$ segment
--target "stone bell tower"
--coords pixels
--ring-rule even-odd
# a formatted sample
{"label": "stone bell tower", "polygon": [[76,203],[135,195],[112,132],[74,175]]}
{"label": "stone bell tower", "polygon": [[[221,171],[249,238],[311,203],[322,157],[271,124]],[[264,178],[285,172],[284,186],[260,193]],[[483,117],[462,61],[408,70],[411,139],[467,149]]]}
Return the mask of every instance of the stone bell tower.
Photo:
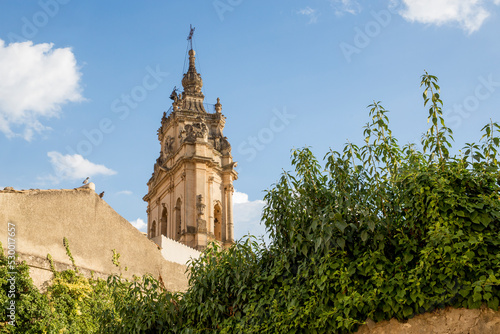
{"label": "stone bell tower", "polygon": [[154,172],[148,183],[148,194],[143,198],[148,204],[148,238],[152,239],[161,235],[199,250],[204,249],[210,241],[216,240],[226,248],[234,242],[233,227],[233,181],[237,179],[236,164],[232,158],[230,145],[223,133],[226,118],[221,114],[222,106],[218,97],[215,105],[204,104],[204,96],[201,90],[203,82],[195,66],[195,52],[192,48],[189,52],[189,68],[182,78],[183,93],[177,94],[175,88],[170,97],[173,101],[172,106],[167,113],[163,114],[158,134],[161,147],[160,155],[154,166]]}

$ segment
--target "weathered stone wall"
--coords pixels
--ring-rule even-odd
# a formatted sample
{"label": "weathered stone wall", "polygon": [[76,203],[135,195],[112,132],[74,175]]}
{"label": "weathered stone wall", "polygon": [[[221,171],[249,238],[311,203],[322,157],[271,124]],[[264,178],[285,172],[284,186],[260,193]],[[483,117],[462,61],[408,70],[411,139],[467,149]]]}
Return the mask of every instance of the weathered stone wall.
{"label": "weathered stone wall", "polygon": [[[51,253],[57,269],[64,269],[71,265],[63,243],[63,237],[67,238],[70,244],[70,249],[77,266],[86,273],[95,272],[97,276],[106,276],[110,274],[123,274],[124,277],[129,278],[149,273],[156,277],[161,276],[167,289],[174,291],[182,291],[187,289],[186,266],[171,262],[165,260],[156,244],[150,240],[116,212],[91,189],[78,188],[73,190],[32,190],[22,191],[8,190],[0,191],[0,240],[6,249],[7,241],[8,222],[15,225],[16,250],[21,260],[25,260],[31,268],[35,281],[39,284],[51,277],[47,254]],[[117,268],[112,262],[114,248],[119,255],[120,268]]]}
{"label": "weathered stone wall", "polygon": [[457,309],[449,307],[445,309],[419,315],[405,322],[400,322],[395,319],[376,323],[370,320],[358,330],[357,334],[500,334],[500,311],[496,312],[488,308],[474,309]]}

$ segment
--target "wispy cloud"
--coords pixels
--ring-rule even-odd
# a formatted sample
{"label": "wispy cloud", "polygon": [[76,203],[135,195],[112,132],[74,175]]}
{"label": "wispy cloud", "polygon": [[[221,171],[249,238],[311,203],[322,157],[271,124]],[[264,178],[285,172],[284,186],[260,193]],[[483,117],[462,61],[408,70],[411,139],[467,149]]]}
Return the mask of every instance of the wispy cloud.
{"label": "wispy cloud", "polygon": [[145,232],[146,232],[147,224],[148,223],[145,223],[143,219],[139,218],[135,219],[137,220],[131,221],[130,222],[131,224],[140,231]]}
{"label": "wispy cloud", "polygon": [[65,180],[82,180],[88,177],[92,177],[98,175],[113,175],[117,173],[113,170],[108,168],[103,165],[93,163],[78,154],[70,155],[71,154],[64,155],[55,151],[46,153],[54,170],[54,174],[47,176],[38,178],[43,181],[48,181],[55,184]]}
{"label": "wispy cloud", "polygon": [[500,0],[402,0],[404,7],[400,12],[403,18],[412,22],[418,22],[428,24],[434,24],[439,26],[448,23],[454,23],[458,25],[469,34],[478,30],[491,13],[492,5],[500,5]]}
{"label": "wispy cloud", "polygon": [[124,191],[120,191],[115,194],[119,195],[131,195],[133,194],[132,191],[128,190],[122,190]]}
{"label": "wispy cloud", "polygon": [[28,141],[32,140],[35,134],[50,129],[41,123],[40,119],[58,117],[61,112],[61,105],[70,102],[82,101],[80,81],[81,75],[71,48],[54,48],[52,43],[35,44],[31,41],[6,45],[4,41],[0,39],[0,129],[8,138],[21,137]]}
{"label": "wispy cloud", "polygon": [[348,13],[354,15],[358,14],[362,9],[361,5],[355,0],[330,0],[330,5],[334,8],[335,12],[336,15],[340,16],[346,13]]}
{"label": "wispy cloud", "polygon": [[308,24],[310,24],[317,23],[318,17],[318,15],[317,10],[313,9],[308,6],[307,7],[300,10],[297,13],[305,16],[309,18]]}

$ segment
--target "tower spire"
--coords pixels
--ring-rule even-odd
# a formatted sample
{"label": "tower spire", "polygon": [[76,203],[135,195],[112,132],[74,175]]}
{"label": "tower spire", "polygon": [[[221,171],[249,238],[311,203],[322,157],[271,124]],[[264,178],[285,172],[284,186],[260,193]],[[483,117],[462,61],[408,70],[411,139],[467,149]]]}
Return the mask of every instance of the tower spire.
{"label": "tower spire", "polygon": [[[212,240],[227,248],[234,243],[233,204],[232,196],[234,191],[233,182],[238,176],[231,152],[231,145],[223,133],[226,118],[221,114],[222,106],[218,97],[214,113],[207,113],[204,107],[204,96],[201,90],[203,82],[195,66],[195,51],[191,48],[189,52],[189,68],[184,74],[182,80],[183,93],[178,94],[175,86],[171,95],[173,111],[168,117],[164,114],[158,133],[158,139],[161,146],[160,155],[155,162],[153,175],[148,182],[148,194],[143,198],[148,204],[148,237],[162,247],[162,235],[199,250],[206,248]],[[188,37],[188,46],[192,46],[193,26]]]}
{"label": "tower spire", "polygon": [[183,90],[181,103],[174,102],[179,107],[185,109],[202,112],[206,112],[203,105],[204,97],[202,90],[203,82],[201,78],[201,75],[197,72],[195,64],[195,52],[192,47],[192,40],[195,28],[190,25],[190,32],[187,39],[189,44],[191,48],[188,52],[189,56],[189,67],[187,71],[184,75],[182,81]]}

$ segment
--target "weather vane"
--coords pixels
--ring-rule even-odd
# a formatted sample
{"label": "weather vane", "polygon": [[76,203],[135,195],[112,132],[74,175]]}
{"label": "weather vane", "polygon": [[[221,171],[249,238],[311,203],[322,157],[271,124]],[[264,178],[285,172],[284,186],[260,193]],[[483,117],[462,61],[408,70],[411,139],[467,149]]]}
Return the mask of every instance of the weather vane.
{"label": "weather vane", "polygon": [[187,39],[189,41],[191,49],[192,49],[192,39],[195,29],[195,27],[192,27],[191,23],[190,26],[190,32]]}

